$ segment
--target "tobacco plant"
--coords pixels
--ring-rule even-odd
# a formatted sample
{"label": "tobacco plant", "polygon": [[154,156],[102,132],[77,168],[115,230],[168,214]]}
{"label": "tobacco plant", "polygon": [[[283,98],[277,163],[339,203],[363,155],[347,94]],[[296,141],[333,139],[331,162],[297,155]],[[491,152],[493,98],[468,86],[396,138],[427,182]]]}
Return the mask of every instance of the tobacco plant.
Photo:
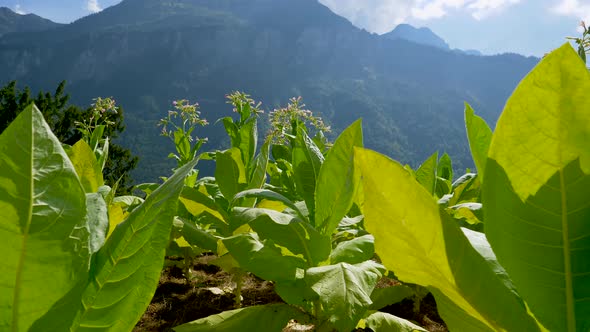
{"label": "tobacco plant", "polygon": [[[232,236],[220,239],[224,247],[240,267],[263,279],[273,281],[277,292],[286,303],[251,307],[226,312],[176,327],[175,331],[220,331],[257,326],[260,331],[260,319],[265,319],[264,330],[276,331],[286,327],[311,326],[318,331],[346,331],[354,329],[358,324],[384,331],[393,326],[410,331],[423,329],[405,320],[375,310],[413,294],[405,286],[394,287],[390,290],[373,292],[376,284],[386,270],[382,265],[372,260],[374,253],[372,236],[366,233],[340,241],[333,247],[332,236],[338,228],[345,229],[361,221],[363,216],[357,216],[356,220],[346,216],[353,205],[360,177],[355,171],[352,158],[354,146],[362,146],[361,123],[357,121],[340,135],[325,159],[319,149],[303,128],[296,128],[296,135],[290,139],[293,145],[284,148],[293,152],[286,164],[293,165],[294,172],[296,191],[291,193],[291,197],[304,197],[299,201],[294,201],[273,190],[265,189],[251,189],[237,193],[230,202],[229,230],[247,229]],[[256,199],[255,207],[240,207],[238,203]]]}
{"label": "tobacco plant", "polygon": [[[16,118],[0,137],[0,236],[3,240],[0,247],[6,256],[0,268],[0,329],[4,331],[84,331],[88,330],[119,331],[131,330],[147,307],[157,286],[179,193],[186,175],[196,165],[196,160],[187,164],[129,213],[108,238],[109,216],[105,199],[97,191],[103,192],[108,201],[113,201],[108,189],[99,187],[97,171],[93,164],[99,163],[86,142],[72,149],[75,160],[70,159],[35,106],[31,105]],[[85,157],[90,166],[85,168]]]}
{"label": "tobacco plant", "polygon": [[584,331],[590,329],[590,247],[589,243],[590,225],[590,150],[588,144],[590,140],[590,102],[587,97],[590,86],[590,77],[585,65],[570,46],[566,44],[545,57],[519,85],[509,99],[490,140],[487,131],[467,107],[466,116],[470,145],[482,185],[481,202],[484,208],[485,234],[458,227],[443,205],[438,205],[430,190],[425,190],[406,169],[396,162],[373,151],[357,148],[354,156],[355,164],[361,172],[364,191],[363,211],[367,230],[376,236],[375,247],[385,266],[393,271],[400,280],[425,286],[435,295],[440,313],[451,331]]}

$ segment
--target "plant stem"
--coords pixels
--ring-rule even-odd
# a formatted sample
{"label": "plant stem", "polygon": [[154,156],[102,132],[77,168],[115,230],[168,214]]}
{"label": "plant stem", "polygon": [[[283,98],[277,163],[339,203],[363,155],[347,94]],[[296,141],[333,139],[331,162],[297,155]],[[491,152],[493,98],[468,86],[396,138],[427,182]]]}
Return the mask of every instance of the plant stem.
{"label": "plant stem", "polygon": [[245,273],[243,269],[238,269],[233,278],[236,284],[236,286],[234,292],[235,302],[235,306],[236,308],[240,308],[242,304],[242,299],[241,292],[243,284],[243,277]]}
{"label": "plant stem", "polygon": [[313,311],[314,318],[316,322],[316,327],[318,323],[319,325],[319,318],[321,311],[321,303],[319,299],[314,301],[313,302]]}

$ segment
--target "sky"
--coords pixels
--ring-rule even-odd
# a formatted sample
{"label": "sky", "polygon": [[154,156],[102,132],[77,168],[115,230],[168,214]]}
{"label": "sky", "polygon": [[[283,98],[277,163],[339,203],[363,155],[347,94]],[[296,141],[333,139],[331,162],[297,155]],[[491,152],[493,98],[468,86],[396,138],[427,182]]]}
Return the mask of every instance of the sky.
{"label": "sky", "polygon": [[[397,24],[406,23],[419,27],[427,27],[441,37],[453,48],[478,50],[486,54],[494,54],[508,52],[530,55],[541,56],[564,43],[566,36],[580,36],[580,20],[590,23],[590,0],[319,0],[334,12],[346,18],[355,25],[374,33],[384,33],[392,30]],[[7,7],[21,14],[33,13],[60,23],[68,23],[86,15],[97,12],[120,2],[120,0],[0,0],[0,6]]]}

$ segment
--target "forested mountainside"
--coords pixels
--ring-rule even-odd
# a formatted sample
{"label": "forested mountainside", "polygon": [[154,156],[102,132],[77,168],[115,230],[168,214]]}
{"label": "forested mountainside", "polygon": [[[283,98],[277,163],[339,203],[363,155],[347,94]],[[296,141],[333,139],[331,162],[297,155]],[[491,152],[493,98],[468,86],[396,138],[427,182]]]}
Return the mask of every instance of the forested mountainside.
{"label": "forested mountainside", "polygon": [[[142,157],[135,177],[140,181],[153,180],[173,165],[164,161],[172,147],[160,135],[155,123],[165,116],[173,100],[183,98],[199,102],[204,117],[211,122],[232,113],[223,96],[235,90],[243,90],[262,102],[266,112],[286,103],[291,96],[303,96],[306,107],[321,114],[336,134],[357,118],[363,118],[366,146],[416,166],[435,150],[449,153],[458,169],[472,166],[463,121],[463,103],[468,102],[493,126],[506,100],[521,78],[538,62],[537,58],[508,54],[492,56],[477,56],[433,46],[432,41],[446,43],[435,35],[425,34],[431,40],[419,41],[420,35],[388,34],[378,35],[359,29],[315,0],[124,0],[119,4],[66,25],[49,24],[44,28],[19,33],[12,22],[1,18],[12,14],[0,14],[0,84],[18,79],[19,86],[30,86],[33,91],[55,89],[60,81],[67,80],[72,102],[87,106],[95,96],[113,96],[125,110],[127,129],[120,142]],[[208,150],[227,144],[221,124],[211,124],[199,136],[209,136]]]}

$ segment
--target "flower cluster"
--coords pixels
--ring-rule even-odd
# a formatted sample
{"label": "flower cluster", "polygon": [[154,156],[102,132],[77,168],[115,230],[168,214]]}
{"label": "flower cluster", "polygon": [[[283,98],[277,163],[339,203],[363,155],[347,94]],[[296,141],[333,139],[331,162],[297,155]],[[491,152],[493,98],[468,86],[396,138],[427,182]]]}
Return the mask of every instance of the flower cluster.
{"label": "flower cluster", "polygon": [[100,119],[104,117],[104,122],[108,125],[114,125],[114,122],[107,120],[106,114],[110,113],[117,114],[119,109],[116,105],[116,101],[111,97],[106,98],[98,97],[93,99],[95,103],[91,104],[92,110],[92,116],[90,120],[96,119]]}
{"label": "flower cluster", "polygon": [[582,31],[582,36],[581,38],[577,37],[567,37],[568,40],[573,40],[578,46],[578,54],[582,59],[585,63],[586,61],[586,55],[590,50],[590,28],[587,27],[584,21],[581,21],[579,25]]}
{"label": "flower cluster", "polygon": [[[169,110],[167,118],[159,120],[158,126],[162,127],[161,135],[172,138],[174,137],[174,132],[181,129],[184,133],[188,133],[189,140],[192,142],[193,138],[190,134],[196,126],[203,126],[208,125],[207,120],[200,118],[201,114],[198,103],[190,104],[187,99],[173,101],[174,110]],[[180,117],[180,123],[178,124],[174,121]]]}
{"label": "flower cluster", "polygon": [[255,115],[261,114],[265,112],[260,109],[261,102],[256,103],[252,98],[251,100],[250,95],[243,92],[236,91],[226,96],[228,100],[227,103],[233,105],[233,112],[240,114],[242,114],[247,110]]}
{"label": "flower cluster", "polygon": [[93,132],[97,127],[102,126],[106,127],[115,125],[114,121],[109,120],[109,114],[117,114],[120,108],[116,105],[116,101],[111,97],[104,98],[98,97],[93,99],[94,103],[91,104],[90,113],[90,117],[80,122],[75,120],[75,124],[78,130],[83,134],[84,137],[88,142]]}
{"label": "flower cluster", "polygon": [[328,132],[331,130],[329,126],[325,125],[321,117],[314,115],[312,111],[303,108],[306,106],[302,102],[302,97],[290,98],[290,101],[286,107],[271,111],[269,115],[270,118],[271,128],[269,135],[275,143],[282,143],[286,142],[286,135],[290,134],[294,136],[296,134],[295,130],[300,126],[304,128],[306,127],[310,127],[320,132]]}

